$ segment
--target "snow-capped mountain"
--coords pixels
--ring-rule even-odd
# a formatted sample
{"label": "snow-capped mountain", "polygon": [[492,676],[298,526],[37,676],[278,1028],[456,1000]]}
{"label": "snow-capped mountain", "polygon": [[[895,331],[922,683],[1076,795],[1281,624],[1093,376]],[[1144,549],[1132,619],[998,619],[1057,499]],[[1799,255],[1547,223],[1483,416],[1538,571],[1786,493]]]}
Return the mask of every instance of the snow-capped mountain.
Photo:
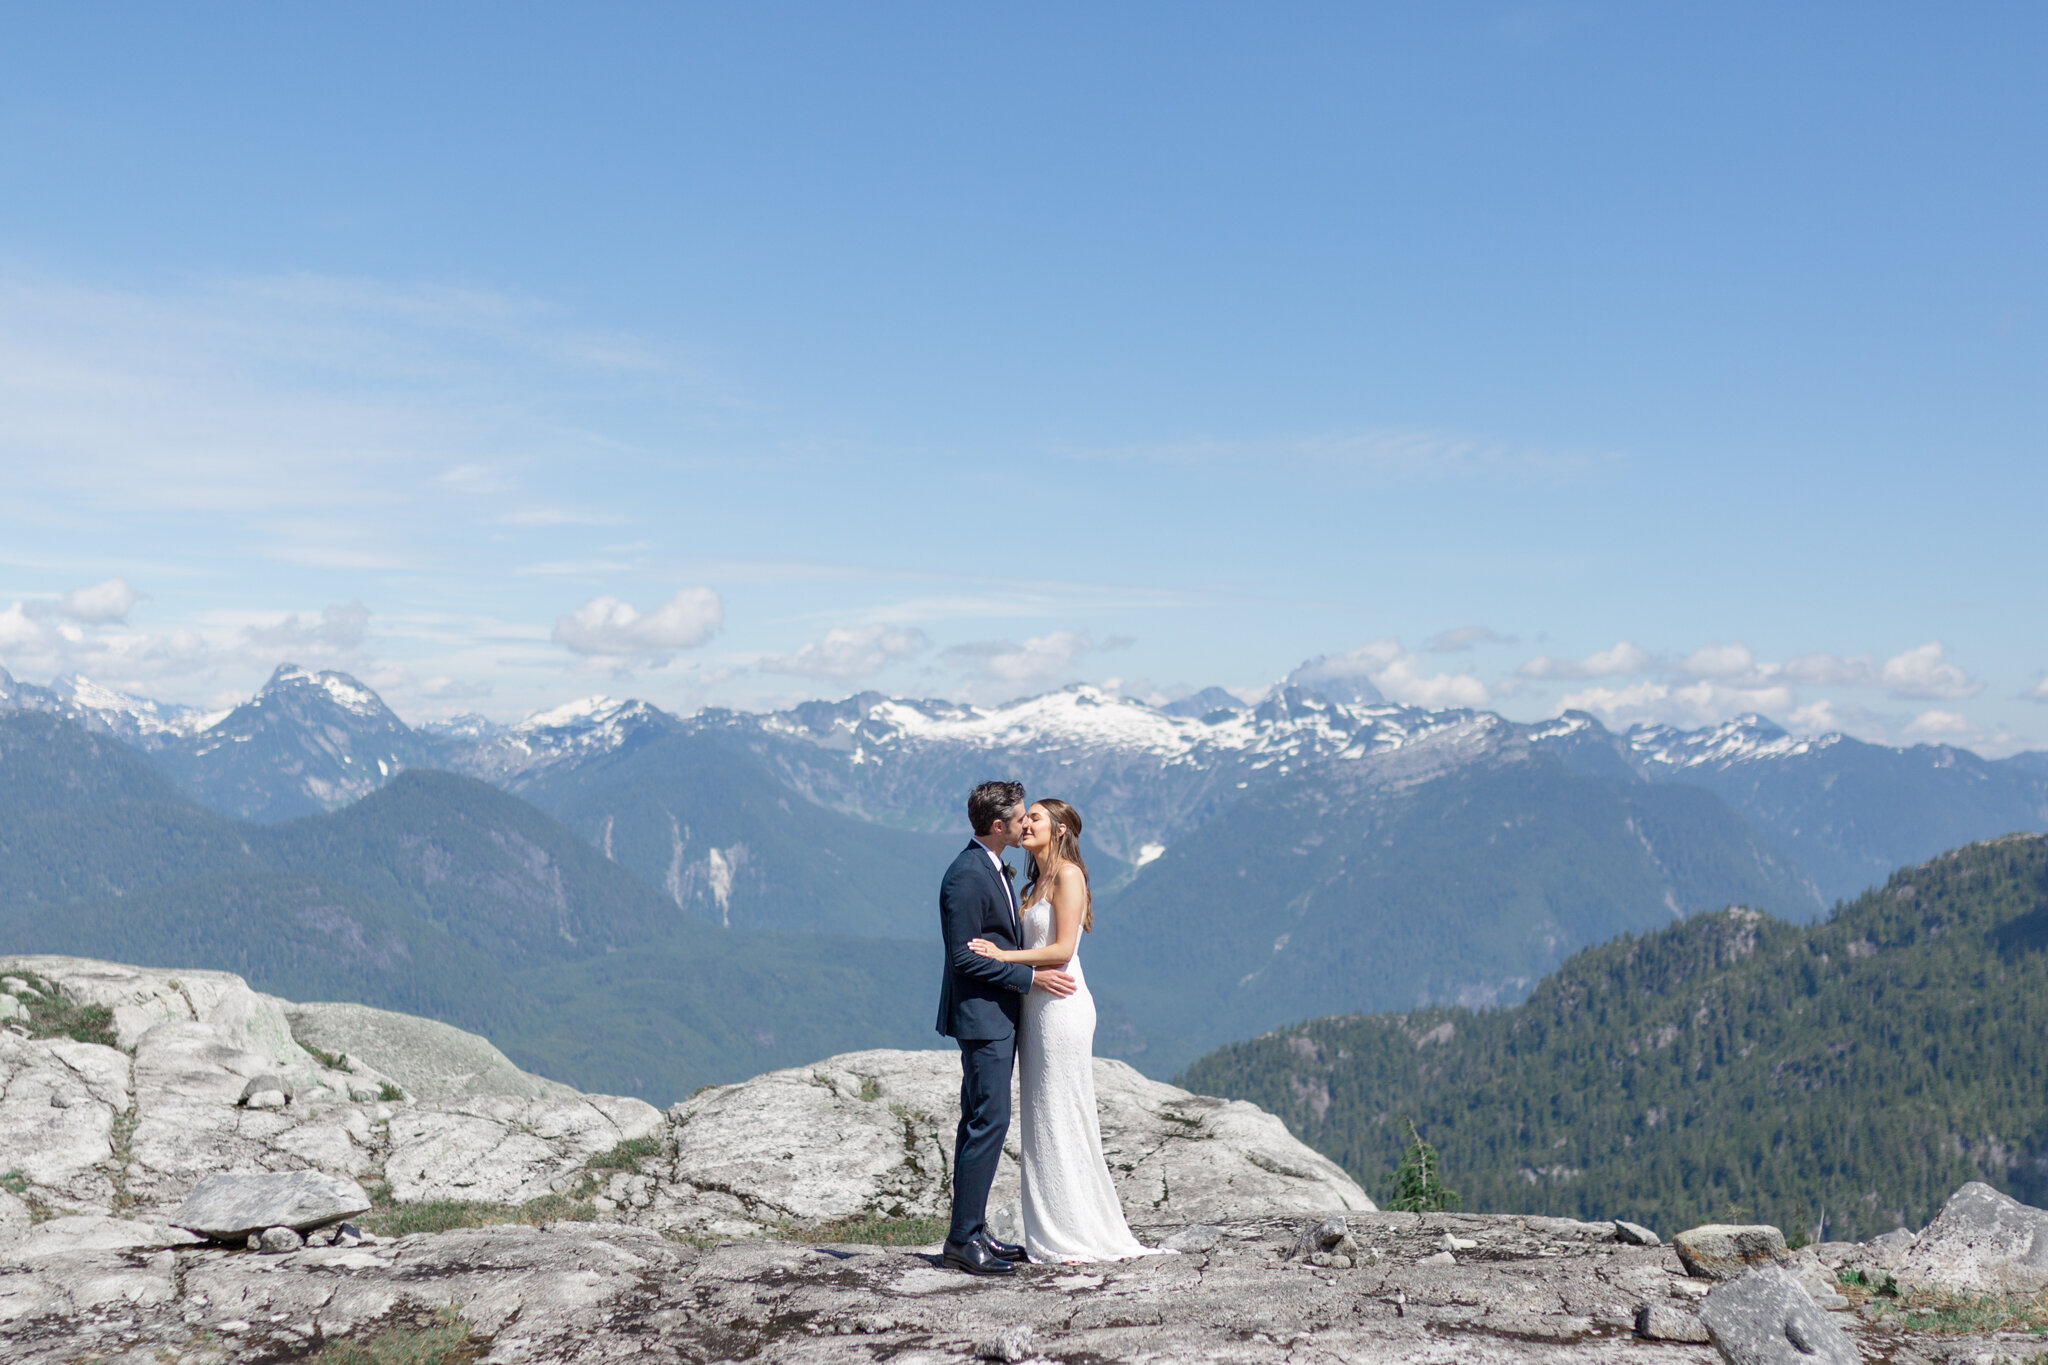
{"label": "snow-capped mountain", "polygon": [[223,813],[268,822],[336,809],[374,791],[407,768],[425,765],[431,750],[372,690],[342,672],[310,670],[284,663],[254,697],[195,733],[159,736],[145,745],[188,795]]}
{"label": "snow-capped mountain", "polygon": [[604,755],[620,752],[637,743],[674,730],[682,723],[674,716],[645,702],[596,696],[541,711],[511,725],[499,725],[479,716],[469,715],[424,726],[421,732],[432,742],[445,767],[515,789],[545,773]]}
{"label": "snow-capped mountain", "polygon": [[58,715],[88,730],[109,735],[142,747],[196,734],[221,720],[227,712],[206,712],[198,708],[135,697],[76,674],[59,676],[47,688],[20,682],[0,668],[0,711],[28,710]]}
{"label": "snow-capped mountain", "polygon": [[0,709],[47,710],[151,752],[193,798],[241,817],[272,821],[347,804],[409,766],[446,767],[519,792],[546,790],[567,802],[577,773],[674,734],[715,736],[747,754],[781,786],[854,819],[910,831],[951,832],[960,826],[962,794],[977,781],[1001,775],[1073,800],[1087,813],[1089,846],[1132,869],[1149,863],[1255,791],[1314,769],[1336,782],[1384,757],[1457,729],[1458,745],[1423,744],[1431,753],[1487,754],[1516,746],[1555,755],[1572,771],[1613,781],[1676,782],[1709,788],[1744,816],[1765,840],[1791,855],[1829,898],[1853,894],[1892,869],[1975,838],[2048,825],[2048,758],[2038,754],[1994,761],[1942,745],[1894,749],[1836,734],[1798,738],[1757,715],[1694,731],[1642,726],[1617,734],[1583,712],[1527,725],[1468,710],[1433,711],[1383,702],[1328,661],[1312,661],[1256,706],[1214,688],[1164,708],[1084,685],[988,707],[864,694],[765,714],[710,709],[681,718],[641,700],[595,697],[563,704],[506,726],[475,716],[410,729],[366,686],[344,674],[283,666],[248,704],[213,715],[123,695],[75,677],[37,688],[0,674]]}

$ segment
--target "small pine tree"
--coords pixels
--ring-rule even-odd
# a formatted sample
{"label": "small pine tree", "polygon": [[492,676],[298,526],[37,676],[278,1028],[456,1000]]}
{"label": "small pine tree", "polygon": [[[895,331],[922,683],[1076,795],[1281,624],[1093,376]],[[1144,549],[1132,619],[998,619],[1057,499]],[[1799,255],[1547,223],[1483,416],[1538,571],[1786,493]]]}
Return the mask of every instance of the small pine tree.
{"label": "small pine tree", "polygon": [[1437,1212],[1458,1209],[1461,1203],[1460,1195],[1442,1184],[1439,1158],[1435,1149],[1422,1140],[1412,1120],[1404,1117],[1410,1133],[1411,1141],[1393,1178],[1392,1196],[1384,1207],[1390,1211]]}

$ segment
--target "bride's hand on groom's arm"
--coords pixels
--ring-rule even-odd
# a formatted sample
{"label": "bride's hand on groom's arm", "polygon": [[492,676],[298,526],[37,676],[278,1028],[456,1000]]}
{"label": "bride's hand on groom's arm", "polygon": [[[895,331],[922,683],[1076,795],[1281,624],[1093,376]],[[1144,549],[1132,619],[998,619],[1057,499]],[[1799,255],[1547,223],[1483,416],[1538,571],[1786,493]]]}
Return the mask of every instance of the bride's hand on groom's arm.
{"label": "bride's hand on groom's arm", "polygon": [[1012,954],[997,947],[990,941],[980,938],[973,938],[967,945],[970,951],[980,956],[1002,961],[1011,960]]}

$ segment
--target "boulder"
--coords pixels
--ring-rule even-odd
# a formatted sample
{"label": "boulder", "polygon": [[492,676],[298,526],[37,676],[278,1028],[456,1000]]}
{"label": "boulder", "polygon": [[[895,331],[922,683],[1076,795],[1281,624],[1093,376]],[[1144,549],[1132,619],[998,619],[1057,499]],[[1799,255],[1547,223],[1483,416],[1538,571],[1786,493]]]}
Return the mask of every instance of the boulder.
{"label": "boulder", "polygon": [[1960,1186],[1930,1225],[1910,1245],[1900,1249],[1891,1261],[1894,1274],[1901,1286],[1970,1293],[2032,1293],[2048,1287],[2048,1212],[2024,1204],[1979,1181]]}
{"label": "boulder", "polygon": [[1635,1318],[1635,1333],[1646,1340],[1705,1344],[1711,1340],[1707,1330],[1696,1314],[1670,1305],[1649,1303],[1640,1307]]}
{"label": "boulder", "polygon": [[1860,1365],[1860,1355],[1843,1330],[1817,1306],[1788,1269],[1769,1264],[1718,1285],[1700,1304],[1699,1317],[1717,1351],[1728,1365]]}
{"label": "boulder", "polygon": [[1759,1266],[1783,1263],[1790,1257],[1782,1232],[1774,1226],[1709,1224],[1693,1228],[1675,1235],[1673,1244],[1687,1273],[1696,1277],[1719,1281],[1732,1280]]}
{"label": "boulder", "polygon": [[369,1211],[372,1201],[354,1181],[314,1170],[285,1172],[221,1173],[202,1178],[168,1222],[218,1240],[235,1240],[279,1226],[299,1233]]}
{"label": "boulder", "polygon": [[1638,1224],[1624,1220],[1615,1220],[1613,1224],[1616,1240],[1631,1245],[1652,1247],[1661,1245],[1661,1239],[1653,1230]]}

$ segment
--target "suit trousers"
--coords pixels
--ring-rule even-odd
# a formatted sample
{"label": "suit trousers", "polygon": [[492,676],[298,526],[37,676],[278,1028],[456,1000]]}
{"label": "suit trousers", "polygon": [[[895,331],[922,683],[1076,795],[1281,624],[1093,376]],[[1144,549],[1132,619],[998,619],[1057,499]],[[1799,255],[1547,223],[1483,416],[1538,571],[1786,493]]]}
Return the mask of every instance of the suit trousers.
{"label": "suit trousers", "polygon": [[986,1205],[1011,1119],[1011,1081],[1015,1052],[1015,1035],[993,1039],[959,1040],[962,1061],[961,1118],[955,1135],[953,1197],[948,1241],[961,1246],[985,1229]]}

